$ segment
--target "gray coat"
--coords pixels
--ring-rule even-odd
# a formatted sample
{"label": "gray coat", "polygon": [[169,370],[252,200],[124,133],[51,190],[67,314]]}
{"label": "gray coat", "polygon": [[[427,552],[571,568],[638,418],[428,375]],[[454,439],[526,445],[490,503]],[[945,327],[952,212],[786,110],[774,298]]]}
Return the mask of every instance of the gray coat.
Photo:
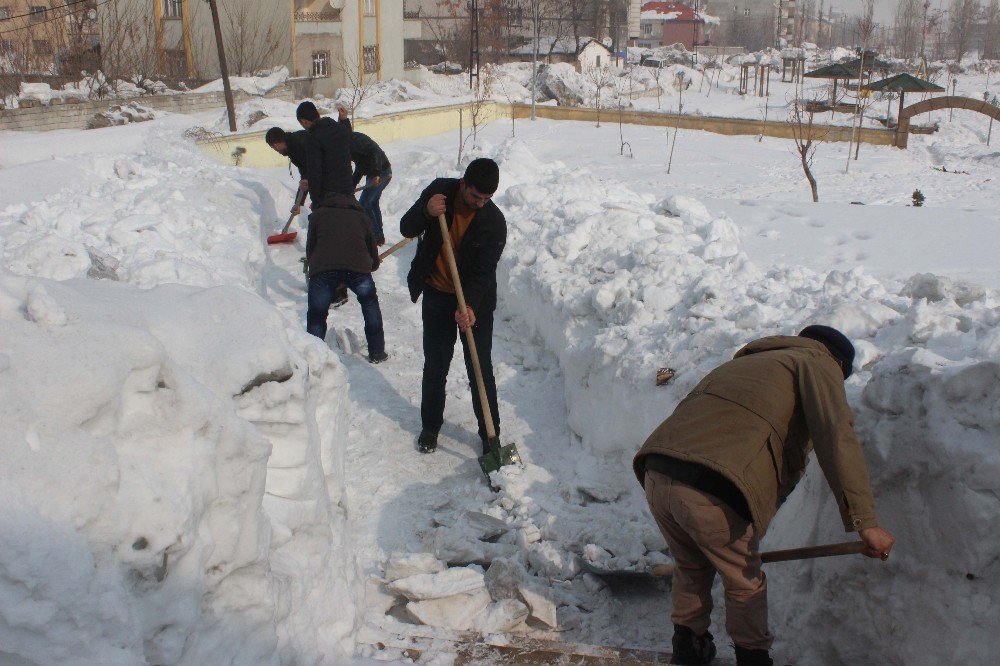
{"label": "gray coat", "polygon": [[372,224],[370,220],[354,197],[333,193],[328,196],[321,206],[313,211],[309,218],[306,252],[310,277],[331,270],[345,270],[357,273],[372,273],[379,265],[377,247]]}

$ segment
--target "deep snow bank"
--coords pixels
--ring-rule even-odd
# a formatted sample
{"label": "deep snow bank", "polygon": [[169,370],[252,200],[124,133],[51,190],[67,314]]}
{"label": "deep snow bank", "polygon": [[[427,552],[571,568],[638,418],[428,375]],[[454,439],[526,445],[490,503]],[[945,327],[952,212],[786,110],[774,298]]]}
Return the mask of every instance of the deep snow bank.
{"label": "deep snow bank", "polygon": [[[0,455],[7,466],[0,492],[0,661],[37,663],[334,663],[351,651],[355,593],[350,558],[342,545],[346,374],[329,349],[256,293],[267,264],[261,233],[276,218],[270,184],[241,178],[241,171],[210,163],[179,138],[178,122],[169,119],[110,133],[147,147],[143,154],[91,153],[68,159],[50,137],[38,136],[36,150],[53,153],[63,189],[40,188],[0,214]],[[0,179],[37,171],[38,165],[24,162]]]}
{"label": "deep snow bank", "polygon": [[[618,459],[624,468],[645,437],[707,371],[729,358],[745,342],[769,334],[793,334],[808,322],[825,322],[843,329],[857,344],[859,371],[847,384],[870,466],[882,523],[899,537],[898,550],[885,567],[859,558],[771,568],[773,621],[786,650],[813,663],[910,663],[927,659],[983,661],[995,647],[1000,612],[995,537],[1000,526],[1000,394],[996,393],[1000,363],[1000,297],[993,291],[928,275],[916,275],[904,285],[880,282],[861,271],[819,273],[797,267],[758,268],[740,252],[738,227],[726,216],[715,216],[697,201],[675,196],[659,203],[585,173],[567,179],[563,164],[540,164],[513,141],[493,152],[523,179],[497,197],[511,228],[500,272],[509,284],[502,308],[523,317],[564,369],[569,423],[585,447]],[[802,487],[779,515],[765,545],[774,548],[844,540],[828,489],[816,465],[812,464]],[[653,386],[657,367],[676,368],[678,376],[664,388]],[[559,514],[534,518],[557,536]]]}

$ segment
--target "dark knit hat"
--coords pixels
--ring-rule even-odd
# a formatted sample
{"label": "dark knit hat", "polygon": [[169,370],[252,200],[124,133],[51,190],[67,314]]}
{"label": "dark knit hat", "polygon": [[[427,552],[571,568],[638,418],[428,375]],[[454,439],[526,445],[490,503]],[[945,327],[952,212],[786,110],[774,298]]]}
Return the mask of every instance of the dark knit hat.
{"label": "dark knit hat", "polygon": [[832,327],[821,325],[810,325],[799,332],[798,336],[815,340],[824,344],[829,351],[840,364],[845,380],[852,374],[855,354],[854,346],[844,334]]}
{"label": "dark knit hat", "polygon": [[320,115],[314,103],[310,101],[304,101],[297,107],[296,114],[296,120],[303,120],[316,121],[319,119]]}
{"label": "dark knit hat", "polygon": [[265,140],[267,144],[272,145],[279,142],[286,143],[287,141],[285,131],[279,127],[272,127],[267,132],[265,136]]}
{"label": "dark knit hat", "polygon": [[492,195],[497,190],[499,182],[499,168],[497,164],[494,160],[487,158],[478,158],[469,163],[463,177],[465,183],[484,195]]}

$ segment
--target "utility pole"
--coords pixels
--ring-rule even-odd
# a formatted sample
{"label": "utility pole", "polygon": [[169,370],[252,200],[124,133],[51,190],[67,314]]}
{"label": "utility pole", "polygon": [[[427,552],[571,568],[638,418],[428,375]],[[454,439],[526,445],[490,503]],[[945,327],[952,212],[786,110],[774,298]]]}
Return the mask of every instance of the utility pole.
{"label": "utility pole", "polygon": [[923,23],[921,35],[921,42],[920,53],[921,59],[925,59],[925,46],[927,27],[928,10],[930,5],[930,0],[926,0],[923,4]]}
{"label": "utility pole", "polygon": [[470,89],[478,89],[473,83],[474,77],[477,85],[479,81],[480,51],[479,48],[479,21],[478,0],[470,0],[470,42],[469,81]]}
{"label": "utility pole", "polygon": [[232,90],[230,84],[218,10],[216,0],[207,0],[210,6],[214,26],[214,30],[217,44],[218,55],[222,79],[230,129],[231,132],[236,132],[237,128],[235,116],[234,102]]}
{"label": "utility pole", "polygon": [[533,46],[532,74],[531,83],[531,109],[530,118],[532,121],[536,120],[537,75],[538,71],[537,67],[540,32],[539,22],[540,18],[540,10],[541,0],[531,0],[532,24]]}

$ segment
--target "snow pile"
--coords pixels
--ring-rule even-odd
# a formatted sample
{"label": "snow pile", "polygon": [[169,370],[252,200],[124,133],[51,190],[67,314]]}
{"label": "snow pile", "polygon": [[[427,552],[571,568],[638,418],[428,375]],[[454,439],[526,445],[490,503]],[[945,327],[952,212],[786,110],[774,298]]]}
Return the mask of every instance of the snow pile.
{"label": "snow pile", "polygon": [[325,345],[302,331],[297,316],[287,316],[257,295],[265,262],[261,229],[275,220],[273,184],[240,179],[241,171],[209,162],[179,138],[180,127],[158,120],[159,127],[112,128],[124,146],[134,139],[151,153],[56,156],[49,170],[61,174],[65,188],[0,212],[0,453],[11,471],[0,484],[5,549],[0,554],[0,661],[43,663],[314,663],[345,658],[350,651],[357,591],[343,539],[343,515],[346,373]]}
{"label": "snow pile", "polygon": [[[9,470],[0,484],[4,548],[0,552],[0,656],[40,663],[278,663],[278,653],[314,655],[336,651],[350,626],[350,603],[341,598],[342,610],[320,619],[309,608],[348,583],[344,572],[331,564],[341,547],[335,534],[338,517],[328,504],[315,425],[305,400],[328,399],[344,379],[304,334],[289,335],[288,324],[269,304],[243,289],[164,286],[147,291],[110,282],[46,280],[0,275],[0,374],[0,448]],[[304,568],[301,553],[310,551],[317,560]]]}
{"label": "snow pile", "polygon": [[75,167],[100,177],[99,184],[83,192],[73,189],[63,190],[34,203],[10,206],[0,214],[0,259],[10,271],[61,280],[86,276],[93,266],[93,256],[111,258],[116,266],[116,278],[145,287],[171,281],[200,286],[228,284],[255,287],[265,259],[260,240],[260,193],[226,174],[223,167],[204,162],[193,147],[158,143],[156,153],[132,155],[92,155],[72,158]]}
{"label": "snow pile", "polygon": [[97,113],[89,119],[86,125],[86,129],[95,129],[137,122],[145,122],[155,118],[155,111],[138,104],[131,103],[111,106],[108,111]]}
{"label": "snow pile", "polygon": [[[280,66],[256,76],[231,76],[229,80],[231,89],[235,91],[242,91],[251,95],[263,95],[283,84],[289,77],[288,67]],[[190,91],[195,93],[216,92],[222,92],[224,88],[222,79],[220,78]]]}

